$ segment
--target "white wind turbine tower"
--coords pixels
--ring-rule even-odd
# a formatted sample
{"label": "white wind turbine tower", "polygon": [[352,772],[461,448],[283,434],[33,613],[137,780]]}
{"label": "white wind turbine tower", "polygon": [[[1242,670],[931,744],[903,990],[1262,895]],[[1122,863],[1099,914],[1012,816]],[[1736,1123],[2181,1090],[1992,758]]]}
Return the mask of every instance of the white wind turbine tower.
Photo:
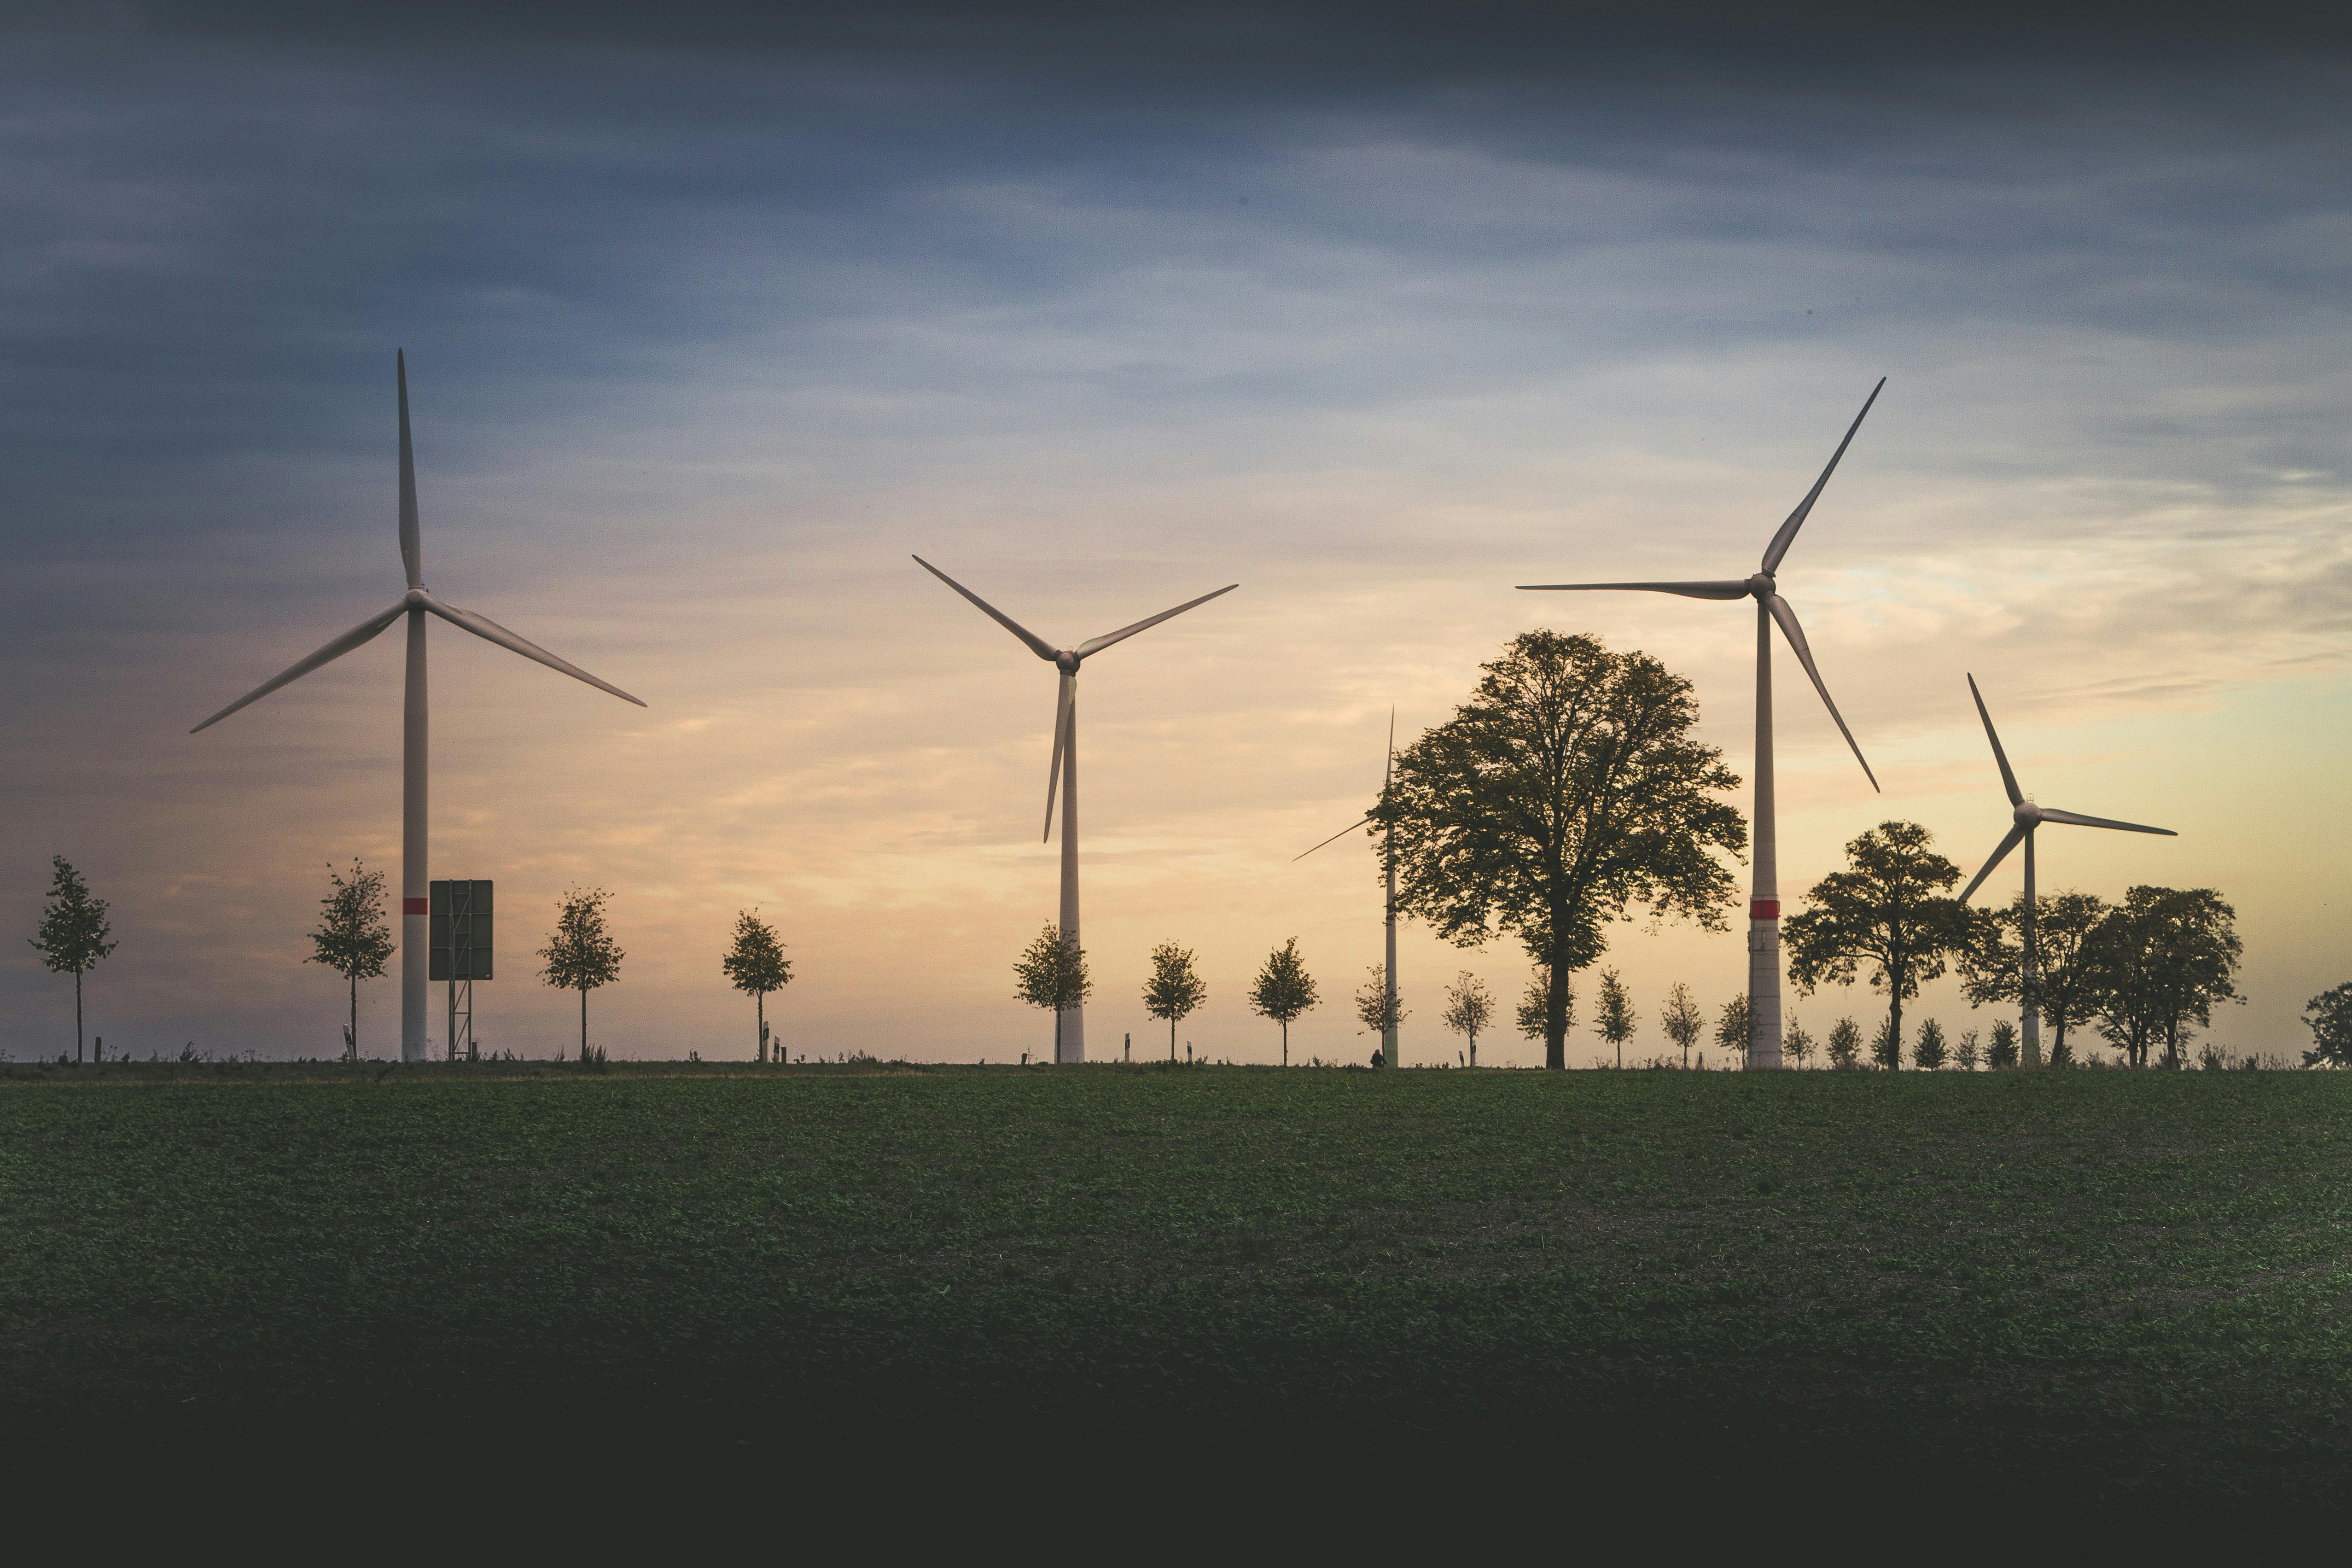
{"label": "white wind turbine tower", "polygon": [[[1400,1067],[1397,1015],[1397,902],[1396,872],[1393,853],[1393,825],[1384,829],[1382,855],[1386,880],[1384,929],[1386,1013],[1391,1021],[1382,1035],[1383,1059],[1390,1068]],[[1394,752],[1394,710],[1392,707],[1382,789],[1384,801],[1391,781]],[[1374,820],[1370,815],[1294,858],[1300,860]]]}
{"label": "white wind turbine tower", "polygon": [[2024,917],[2022,932],[2022,1065],[2030,1068],[2041,1066],[2038,1001],[2033,993],[2038,973],[2038,950],[2036,931],[2035,831],[2045,822],[2178,837],[2173,830],[2095,817],[2036,805],[2022,795],[1971,673],[1967,678],[2012,809],[2013,826],[1958,898],[1963,904],[2021,842],[2024,847]]}
{"label": "white wind turbine tower", "polygon": [[1770,669],[1771,627],[1777,623],[1876,792],[1879,785],[1823,684],[1794,612],[1778,592],[1774,574],[1885,382],[1881,378],[1811,489],[1772,537],[1756,574],[1739,580],[1521,585],[1533,591],[1638,590],[1725,601],[1753,597],[1757,603],[1757,676],[1755,786],[1749,949],[1750,1045],[1747,1065],[1750,1069],[1782,1068],[1780,961],[1780,947]]}
{"label": "white wind turbine tower", "polygon": [[642,707],[643,701],[540,647],[486,617],[450,605],[431,595],[422,585],[420,530],[403,352],[396,353],[399,482],[398,536],[407,585],[403,598],[195,726],[196,732],[371,640],[404,616],[407,620],[404,717],[402,920],[401,931],[402,1059],[410,1063],[425,1059],[428,974],[428,732],[426,615],[435,615],[478,637]]}
{"label": "white wind turbine tower", "polygon": [[[1066,650],[1055,648],[919,556],[913,556],[918,563],[1014,636],[1042,659],[1055,665],[1060,673],[1057,707],[1043,839],[1051,839],[1055,793],[1058,786],[1063,809],[1058,931],[1063,942],[1075,949],[1079,945],[1079,889],[1077,843],[1075,684],[1082,661],[1120,641],[1231,591],[1240,584],[1232,584]],[[1057,1063],[1084,1062],[1083,1005],[1064,1011],[1057,1021]]]}

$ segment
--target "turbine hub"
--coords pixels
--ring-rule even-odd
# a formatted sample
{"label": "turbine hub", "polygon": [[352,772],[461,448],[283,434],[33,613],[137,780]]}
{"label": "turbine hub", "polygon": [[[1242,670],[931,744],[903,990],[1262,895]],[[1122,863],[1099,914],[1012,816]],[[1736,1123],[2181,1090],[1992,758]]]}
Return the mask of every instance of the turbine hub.
{"label": "turbine hub", "polygon": [[404,603],[409,609],[420,609],[425,607],[428,599],[426,592],[421,586],[409,588],[404,596]]}
{"label": "turbine hub", "polygon": [[2035,826],[2042,819],[2037,805],[2030,800],[2014,806],[2013,818],[2018,825],[2030,828]]}
{"label": "turbine hub", "polygon": [[1773,574],[1759,571],[1746,581],[1750,596],[1761,601],[1776,592],[1776,582]]}
{"label": "turbine hub", "polygon": [[1076,676],[1079,667],[1079,657],[1074,652],[1066,649],[1056,652],[1054,661],[1065,676]]}

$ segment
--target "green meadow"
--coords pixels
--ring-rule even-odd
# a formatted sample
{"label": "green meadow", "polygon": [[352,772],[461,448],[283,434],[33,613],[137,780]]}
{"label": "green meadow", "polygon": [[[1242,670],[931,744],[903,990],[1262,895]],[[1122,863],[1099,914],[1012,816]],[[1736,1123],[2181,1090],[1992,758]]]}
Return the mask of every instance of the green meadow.
{"label": "green meadow", "polygon": [[2320,1073],[1832,1074],[703,1066],[171,1066],[0,1068],[0,1375],[14,1437],[96,1443],[182,1428],[254,1437],[314,1428],[668,1433],[786,1449],[977,1430],[1141,1431],[1307,1445],[1344,1434],[1439,1463],[1496,1456],[1818,1488],[1877,1475],[1940,1479],[1974,1496],[2043,1490],[2111,1499],[2340,1501],[2352,1468],[2352,1080]]}

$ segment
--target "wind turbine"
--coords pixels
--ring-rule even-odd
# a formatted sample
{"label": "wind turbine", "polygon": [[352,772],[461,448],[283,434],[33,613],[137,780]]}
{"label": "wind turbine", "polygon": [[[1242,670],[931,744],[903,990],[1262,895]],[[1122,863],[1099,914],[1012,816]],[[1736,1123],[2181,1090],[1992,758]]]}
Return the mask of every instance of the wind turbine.
{"label": "wind turbine", "polygon": [[1775,533],[1763,554],[1760,570],[1744,580],[1521,585],[1535,591],[1636,590],[1723,601],[1753,598],[1757,604],[1757,682],[1753,874],[1748,948],[1751,1035],[1748,1061],[1749,1068],[1778,1069],[1782,1066],[1780,975],[1780,903],[1777,889],[1777,853],[1770,666],[1772,625],[1776,622],[1874,789],[1880,787],[1822,681],[1794,612],[1777,591],[1775,573],[1886,381],[1881,378],[1811,489]]}
{"label": "wind turbine", "polygon": [[421,542],[404,355],[396,351],[399,482],[398,534],[407,585],[405,595],[390,607],[338,637],[194,727],[198,732],[275,690],[369,642],[404,616],[407,622],[404,719],[402,921],[402,1059],[409,1063],[425,1059],[428,975],[428,735],[426,615],[436,615],[467,632],[640,706],[643,702],[485,617],[445,604],[422,586]]}
{"label": "wind turbine", "polygon": [[[1057,710],[1042,842],[1051,839],[1055,793],[1058,785],[1063,810],[1058,931],[1063,942],[1075,950],[1079,944],[1079,891],[1077,840],[1075,690],[1078,669],[1085,659],[1139,632],[1232,591],[1240,584],[1229,585],[1119,629],[1082,642],[1075,648],[1056,649],[918,555],[917,563],[1015,637],[1040,658],[1055,665],[1059,672]],[[1085,1061],[1082,1005],[1065,1010],[1057,1018],[1057,1064]]]}
{"label": "wind turbine", "polygon": [[2012,809],[2013,826],[1958,898],[1963,904],[2021,842],[2024,847],[2024,914],[2022,936],[2021,991],[2023,1034],[2022,1066],[2040,1067],[2039,1009],[2034,985],[2038,976],[2038,949],[2036,931],[2035,831],[2044,822],[2177,837],[2173,830],[2099,818],[2039,805],[2022,795],[1971,673],[1967,678]]}
{"label": "wind turbine", "polygon": [[[1382,853],[1386,880],[1385,914],[1385,969],[1386,1014],[1391,1022],[1382,1033],[1381,1047],[1385,1062],[1391,1068],[1400,1067],[1397,1015],[1397,894],[1393,844],[1393,824],[1388,825],[1384,832]],[[1383,801],[1391,784],[1394,752],[1394,710],[1392,706],[1382,790]],[[1373,813],[1294,858],[1294,863],[1375,820]]]}

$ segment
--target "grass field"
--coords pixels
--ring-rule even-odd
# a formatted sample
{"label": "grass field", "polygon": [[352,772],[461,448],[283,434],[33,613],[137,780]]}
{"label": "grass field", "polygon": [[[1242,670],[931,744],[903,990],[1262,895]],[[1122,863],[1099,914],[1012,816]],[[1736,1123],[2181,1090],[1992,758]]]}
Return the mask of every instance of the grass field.
{"label": "grass field", "polygon": [[1832,1487],[1872,1474],[1941,1479],[1974,1497],[2050,1489],[2091,1498],[2342,1501],[2351,1464],[2351,1079],[2314,1073],[1881,1075],[641,1067],[549,1067],[0,1068],[0,1374],[20,1440],[344,1422],[676,1432],[806,1449],[846,1430],[941,1433],[999,1425],[1372,1438],[1433,1460],[1505,1452]]}

